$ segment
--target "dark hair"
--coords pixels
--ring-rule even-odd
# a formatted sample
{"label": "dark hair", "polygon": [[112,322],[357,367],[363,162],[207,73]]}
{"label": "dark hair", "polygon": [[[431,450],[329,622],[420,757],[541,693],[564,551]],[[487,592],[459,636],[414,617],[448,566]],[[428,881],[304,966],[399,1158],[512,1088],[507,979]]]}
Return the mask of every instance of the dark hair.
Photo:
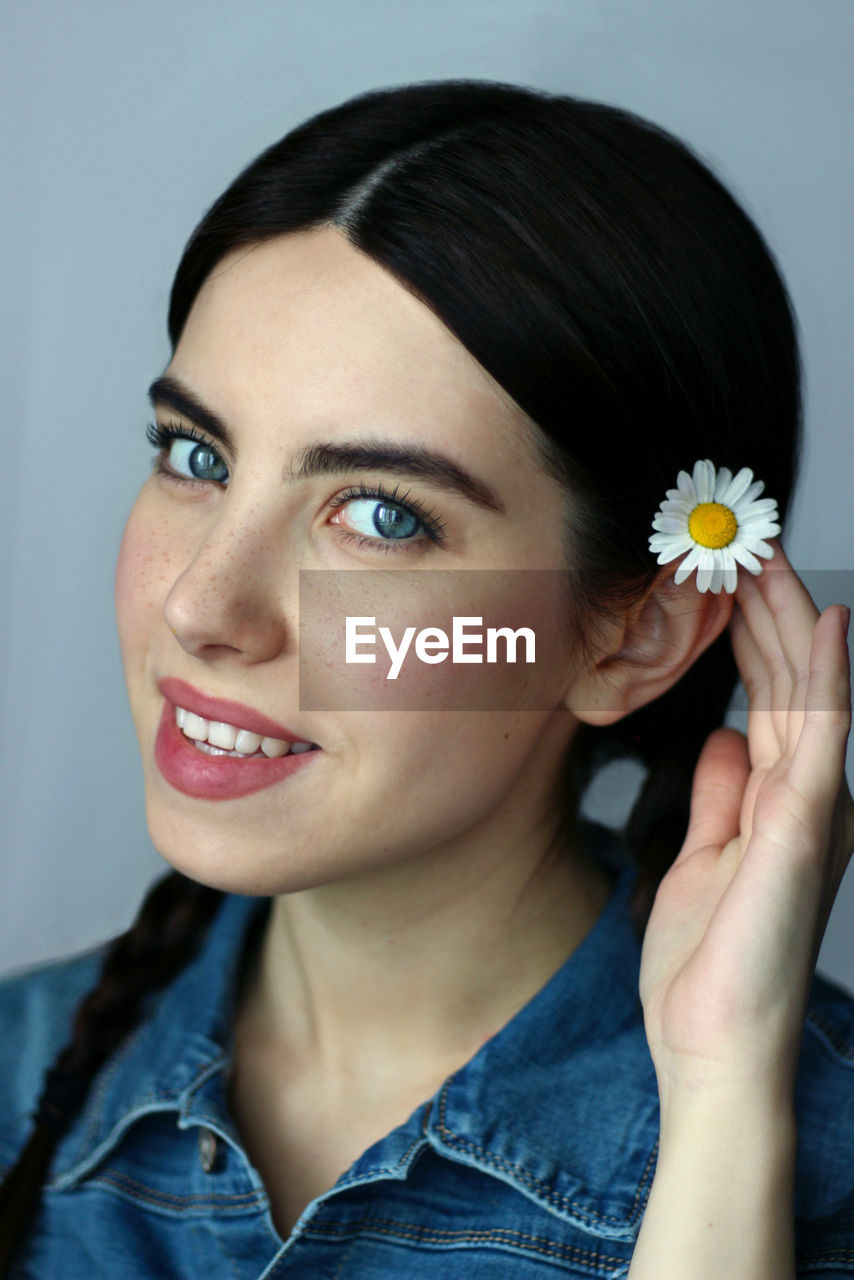
{"label": "dark hair", "polygon": [[[573,581],[568,600],[571,627],[588,660],[597,628],[642,598],[660,571],[648,542],[652,516],[679,471],[708,456],[717,466],[756,468],[785,518],[795,481],[801,445],[800,366],[793,314],[781,276],[759,231],[725,188],[682,142],[626,110],[501,83],[457,79],[368,92],[307,121],[250,163],[203,217],[179,263],[169,306],[169,335],[176,346],[197,293],[214,266],[230,251],[302,229],[333,225],[428,305],[530,418],[544,467],[567,488],[566,548]],[[643,930],[659,882],[685,839],[694,767],[706,738],[724,719],[739,674],[724,631],[666,694],[610,726],[580,725],[565,761],[563,834],[572,830],[581,795],[600,767],[612,759],[634,758],[649,770],[622,834],[640,869],[632,908],[638,932]],[[44,1101],[32,1139],[0,1193],[0,1240],[14,1241],[11,1220],[36,1200],[57,1133],[79,1104],[92,1074],[132,1026],[144,993],[169,980],[197,946],[221,896],[173,872],[150,893],[137,922],[109,951],[99,984],[78,1009],[73,1041],[57,1061],[78,1074],[48,1080],[58,1090],[71,1079],[67,1108]]]}

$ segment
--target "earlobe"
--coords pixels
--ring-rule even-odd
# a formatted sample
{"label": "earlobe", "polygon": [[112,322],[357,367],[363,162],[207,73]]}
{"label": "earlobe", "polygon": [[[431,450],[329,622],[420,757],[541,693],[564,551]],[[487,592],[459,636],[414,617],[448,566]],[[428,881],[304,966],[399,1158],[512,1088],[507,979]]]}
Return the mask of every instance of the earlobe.
{"label": "earlobe", "polygon": [[592,668],[582,669],[565,693],[564,704],[581,721],[598,725],[613,723],[666,693],[727,625],[734,606],[734,597],[730,594],[701,593],[674,586],[672,573],[667,573],[650,591],[641,604],[630,611],[625,620],[622,635],[614,649],[603,654]]}

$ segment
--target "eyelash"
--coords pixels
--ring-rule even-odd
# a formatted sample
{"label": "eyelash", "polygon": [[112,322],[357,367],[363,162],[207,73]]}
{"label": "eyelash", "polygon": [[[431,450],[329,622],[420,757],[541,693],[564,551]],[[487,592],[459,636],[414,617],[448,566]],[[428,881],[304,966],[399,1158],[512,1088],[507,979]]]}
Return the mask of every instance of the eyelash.
{"label": "eyelash", "polygon": [[219,457],[218,453],[210,440],[203,436],[194,427],[184,427],[172,422],[165,423],[151,422],[146,426],[145,435],[148,443],[160,451],[153,461],[153,468],[157,474],[179,483],[198,484],[207,482],[182,476],[165,466],[164,455],[168,450],[171,441],[178,439],[190,440],[206,446]]}
{"label": "eyelash", "polygon": [[[408,498],[409,490],[398,498],[399,484],[391,492],[378,482],[370,486],[358,484],[351,486],[331,500],[328,505],[336,509],[355,499],[373,499],[394,505],[417,518],[422,527],[424,538],[394,539],[374,539],[339,527],[338,536],[357,541],[359,547],[393,553],[409,550],[411,546],[426,539],[439,545],[445,540],[444,523],[433,508],[428,509],[416,498]],[[166,423],[154,422],[148,424],[145,433],[147,441],[159,451],[152,468],[160,476],[177,483],[196,485],[219,482],[194,479],[179,475],[166,465],[165,456],[171,442],[176,439],[190,440],[205,446],[221,461],[219,453],[210,440],[192,427],[183,426],[170,421]]]}

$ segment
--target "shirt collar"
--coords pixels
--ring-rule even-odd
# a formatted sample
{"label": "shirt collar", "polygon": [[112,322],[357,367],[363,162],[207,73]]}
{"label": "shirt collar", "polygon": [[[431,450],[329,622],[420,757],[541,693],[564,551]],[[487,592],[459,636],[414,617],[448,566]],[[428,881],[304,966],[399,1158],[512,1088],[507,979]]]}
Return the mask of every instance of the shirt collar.
{"label": "shirt collar", "polygon": [[[193,1122],[208,1123],[210,1106],[205,1087],[213,1073],[229,1061],[240,976],[247,951],[259,940],[273,899],[225,893],[197,953],[164,990],[151,993],[145,1003],[142,1021],[96,1074],[79,1119],[59,1142],[54,1163],[56,1188],[73,1185],[93,1168],[141,1115],[154,1111],[180,1110],[182,1128]],[[224,1109],[216,1118],[216,1128],[239,1149],[240,1140]]]}
{"label": "shirt collar", "polygon": [[[558,1216],[611,1238],[634,1238],[651,1184],[657,1151],[658,1091],[646,1040],[638,991],[640,945],[631,922],[629,904],[637,870],[609,828],[582,820],[590,848],[619,874],[611,896],[590,932],[545,985],[403,1125],[364,1154],[341,1181],[356,1182],[386,1166],[402,1177],[401,1152],[412,1154],[412,1141],[425,1141],[446,1156],[493,1174]],[[248,949],[260,938],[272,899],[226,894],[197,954],[165,990],[150,997],[149,1015],[96,1075],[80,1117],[57,1147],[54,1185],[59,1189],[83,1178],[141,1115],[156,1110],[181,1110],[180,1125],[210,1122],[210,1102],[204,1084],[229,1061],[239,978]],[[238,1149],[242,1144],[223,1107],[216,1126]]]}
{"label": "shirt collar", "polygon": [[438,1093],[426,1127],[434,1148],[490,1172],[558,1216],[600,1236],[631,1240],[636,1236],[654,1175],[659,1129],[658,1087],[646,1037],[638,988],[641,946],[631,921],[630,900],[638,871],[611,830],[596,824],[595,841],[619,874],[610,898],[590,932],[536,995],[450,1079]]}

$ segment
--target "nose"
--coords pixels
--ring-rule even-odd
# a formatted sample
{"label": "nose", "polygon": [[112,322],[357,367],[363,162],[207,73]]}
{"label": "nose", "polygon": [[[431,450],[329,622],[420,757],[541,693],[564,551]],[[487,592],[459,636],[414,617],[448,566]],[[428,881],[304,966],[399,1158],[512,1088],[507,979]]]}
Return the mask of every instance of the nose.
{"label": "nose", "polygon": [[295,597],[298,574],[292,562],[290,572],[286,572],[287,560],[282,545],[255,520],[221,522],[211,528],[169,590],[162,613],[169,628],[186,653],[207,661],[230,653],[249,663],[268,661],[295,644],[297,632],[288,603],[292,591]]}

